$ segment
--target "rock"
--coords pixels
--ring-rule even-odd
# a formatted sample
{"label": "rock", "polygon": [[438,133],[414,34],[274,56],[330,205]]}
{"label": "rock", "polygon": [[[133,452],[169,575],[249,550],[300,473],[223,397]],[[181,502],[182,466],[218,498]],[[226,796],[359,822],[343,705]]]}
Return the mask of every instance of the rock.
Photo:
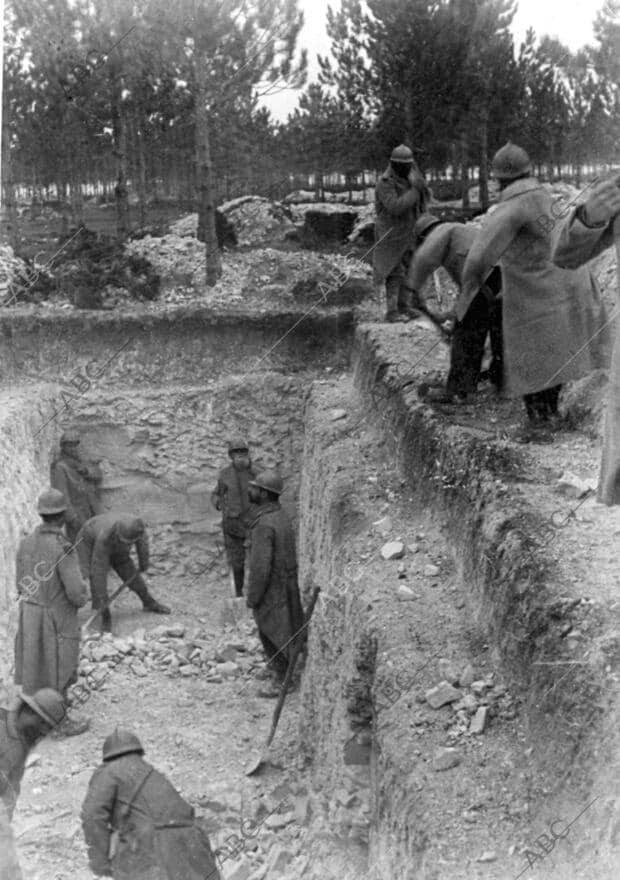
{"label": "rock", "polygon": [[424,576],[429,577],[434,577],[440,574],[440,569],[438,565],[432,564],[425,564],[423,571]]}
{"label": "rock", "polygon": [[288,865],[292,862],[294,855],[291,851],[281,846],[275,846],[271,851],[267,860],[268,876],[276,876],[284,871]]}
{"label": "rock", "polygon": [[148,671],[145,666],[142,662],[138,660],[134,660],[130,665],[131,671],[136,675],[140,677],[145,677],[148,675]]}
{"label": "rock", "polygon": [[478,703],[475,697],[471,694],[465,694],[458,703],[453,704],[453,708],[457,711],[464,710],[470,714],[472,714],[478,709]]}
{"label": "rock", "polygon": [[235,663],[230,661],[226,661],[226,662],[218,664],[217,669],[217,673],[222,676],[227,677],[231,677],[235,675],[239,672],[239,666]]}
{"label": "rock", "polygon": [[386,560],[399,559],[403,557],[405,550],[404,544],[399,541],[391,541],[383,545],[380,552],[383,559]]}
{"label": "rock", "polygon": [[236,649],[231,646],[228,646],[216,651],[214,655],[215,660],[219,663],[231,662],[235,660],[237,655]]}
{"label": "rock", "polygon": [[462,672],[459,677],[459,685],[462,687],[470,687],[475,679],[475,671],[472,665],[468,663]]}
{"label": "rock", "polygon": [[478,857],[477,862],[482,863],[495,861],[497,857],[495,852],[491,851],[485,851]]}
{"label": "rock", "polygon": [[486,682],[482,680],[479,680],[472,682],[471,687],[472,692],[477,696],[483,696],[488,688],[489,689],[491,685]]}
{"label": "rock", "polygon": [[476,711],[470,722],[469,732],[472,734],[482,734],[485,728],[488,710],[488,706],[480,706]]}
{"label": "rock", "polygon": [[181,623],[176,623],[166,626],[165,630],[165,634],[170,637],[179,638],[183,638],[186,630],[185,626]]}
{"label": "rock", "polygon": [[460,764],[461,760],[457,750],[454,748],[445,747],[437,750],[433,758],[433,767],[436,772],[444,771],[452,768]]}
{"label": "rock", "polygon": [[268,816],[263,823],[265,827],[274,830],[282,829],[295,821],[295,811],[289,811],[281,814],[276,812]]}
{"label": "rock", "polygon": [[417,599],[416,595],[410,588],[403,584],[398,586],[397,594],[400,599],[404,601],[411,601]]}
{"label": "rock", "polygon": [[563,473],[555,487],[556,492],[563,495],[568,498],[578,499],[583,497],[595,489],[595,485],[590,481],[583,480],[573,473],[567,470]]}
{"label": "rock", "polygon": [[386,516],[374,522],[373,521],[373,526],[379,534],[386,538],[392,531],[393,526],[391,518],[388,516]]}
{"label": "rock", "polygon": [[120,653],[125,654],[130,654],[133,650],[133,645],[128,640],[121,638],[115,638],[113,643],[116,650]]}
{"label": "rock", "polygon": [[103,643],[93,647],[91,653],[92,660],[96,662],[101,662],[116,657],[118,652],[114,646]]}
{"label": "rock", "polygon": [[455,664],[451,661],[442,657],[438,662],[438,668],[441,678],[453,685],[457,685],[459,683],[460,677],[459,671]]}
{"label": "rock", "polygon": [[437,709],[448,703],[456,701],[460,699],[462,695],[460,691],[455,688],[446,681],[442,681],[435,687],[425,692],[425,697],[426,701],[432,708]]}
{"label": "rock", "polygon": [[332,411],[330,418],[331,421],[337,421],[347,417],[347,411],[343,409],[336,409]]}
{"label": "rock", "polygon": [[240,865],[231,866],[232,872],[225,874],[226,880],[249,880],[252,872],[252,866],[250,862],[244,858]]}

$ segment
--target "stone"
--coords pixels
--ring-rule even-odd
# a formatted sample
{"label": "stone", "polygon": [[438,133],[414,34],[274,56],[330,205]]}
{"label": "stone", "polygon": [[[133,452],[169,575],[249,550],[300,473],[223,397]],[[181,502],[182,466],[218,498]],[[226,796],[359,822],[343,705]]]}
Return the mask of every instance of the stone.
{"label": "stone", "polygon": [[250,862],[244,859],[239,865],[231,866],[233,872],[225,874],[226,880],[249,880],[252,873],[252,866]]}
{"label": "stone", "polygon": [[453,685],[458,685],[460,678],[459,670],[453,662],[442,657],[438,662],[438,668],[441,678]]}
{"label": "stone", "polygon": [[561,475],[555,488],[556,492],[568,498],[579,499],[585,496],[590,492],[595,490],[595,486],[591,481],[583,480],[573,473],[567,470]]}
{"label": "stone", "polygon": [[183,638],[185,634],[186,629],[184,624],[180,623],[175,623],[170,625],[166,626],[165,630],[165,634],[170,637],[179,638]]}
{"label": "stone", "polygon": [[423,571],[424,576],[429,577],[434,577],[440,574],[440,569],[438,565],[432,564],[425,564]]}
{"label": "stone", "polygon": [[216,651],[214,655],[215,660],[219,663],[231,662],[235,660],[237,655],[236,649],[231,646],[226,646],[221,649]]}
{"label": "stone", "polygon": [[391,541],[383,545],[380,552],[383,559],[386,560],[399,559],[403,557],[405,550],[404,544],[399,541]]}
{"label": "stone", "polygon": [[276,846],[270,851],[267,863],[269,876],[276,876],[286,869],[286,868],[292,861],[294,857],[294,853],[282,846]]}
{"label": "stone", "polygon": [[480,706],[471,719],[470,723],[469,732],[472,734],[483,734],[486,724],[488,710],[488,706]]}
{"label": "stone", "polygon": [[96,662],[101,662],[116,657],[118,652],[114,646],[103,643],[92,648],[91,653],[92,660]]}
{"label": "stone", "polygon": [[239,672],[239,666],[235,663],[230,661],[226,661],[226,662],[218,664],[216,668],[217,672],[220,675],[226,677],[231,677],[235,675]]}
{"label": "stone", "polygon": [[295,821],[295,811],[289,811],[281,814],[277,812],[270,814],[263,823],[265,827],[274,830],[282,829]]}
{"label": "stone", "polygon": [[140,677],[145,677],[148,675],[148,671],[145,666],[142,662],[138,660],[134,660],[130,666],[132,672],[136,675]]}
{"label": "stone", "polygon": [[387,537],[391,533],[393,527],[391,518],[388,516],[386,516],[374,522],[373,521],[373,526],[380,535]]}
{"label": "stone", "polygon": [[447,747],[437,749],[433,758],[433,767],[436,772],[444,771],[452,768],[460,764],[461,759],[457,750],[458,749]]}
{"label": "stone", "polygon": [[497,858],[496,853],[492,851],[485,851],[478,857],[477,862],[482,863],[495,861]]}
{"label": "stone", "polygon": [[472,715],[478,709],[478,702],[472,694],[465,694],[458,703],[453,704],[453,708],[457,711],[463,710]]}
{"label": "stone", "polygon": [[410,588],[403,584],[400,584],[397,591],[397,594],[400,599],[404,601],[409,601],[414,600],[418,597],[416,595]]}
{"label": "stone", "polygon": [[337,421],[347,417],[347,411],[343,409],[336,409],[332,411],[330,418],[331,421]]}
{"label": "stone", "polygon": [[442,681],[435,687],[425,692],[425,697],[426,701],[433,709],[438,709],[444,705],[459,700],[462,696],[461,692],[446,681]]}
{"label": "stone", "polygon": [[471,689],[475,695],[479,696],[483,696],[485,694],[486,690],[490,688],[489,684],[483,680],[478,680],[471,683]]}
{"label": "stone", "polygon": [[465,667],[461,673],[459,677],[459,685],[462,687],[470,687],[476,677],[474,668],[469,662]]}

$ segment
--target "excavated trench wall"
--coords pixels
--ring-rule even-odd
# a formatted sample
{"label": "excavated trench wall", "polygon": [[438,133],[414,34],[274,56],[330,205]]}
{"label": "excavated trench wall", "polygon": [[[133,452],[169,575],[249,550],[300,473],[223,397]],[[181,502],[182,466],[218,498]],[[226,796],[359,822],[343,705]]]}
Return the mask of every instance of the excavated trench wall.
{"label": "excavated trench wall", "polygon": [[20,536],[37,525],[36,498],[49,483],[50,458],[61,431],[69,427],[80,429],[84,456],[102,458],[104,507],[133,511],[147,521],[155,559],[154,574],[161,577],[179,563],[187,576],[196,576],[221,553],[219,516],[208,501],[220,468],[227,464],[226,440],[238,434],[248,438],[255,467],[279,467],[287,485],[282,501],[296,519],[301,460],[304,403],[311,381],[326,370],[347,366],[352,323],[350,312],[314,314],[301,320],[300,313],[255,316],[214,313],[206,309],[192,309],[155,316],[73,313],[53,317],[11,312],[0,316],[0,357],[4,366],[1,394],[2,502],[0,509],[0,542],[3,564],[0,586],[0,682],[11,693],[12,649],[17,613],[15,598],[15,550]]}

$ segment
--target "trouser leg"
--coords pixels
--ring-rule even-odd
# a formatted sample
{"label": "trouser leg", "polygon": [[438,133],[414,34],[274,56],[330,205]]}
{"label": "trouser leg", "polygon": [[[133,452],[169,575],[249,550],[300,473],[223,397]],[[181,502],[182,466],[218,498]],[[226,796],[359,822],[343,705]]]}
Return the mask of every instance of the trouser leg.
{"label": "trouser leg", "polygon": [[452,339],[450,368],[447,381],[447,392],[451,394],[470,394],[476,392],[484,351],[484,345],[490,322],[489,317],[489,307],[485,296],[480,291],[472,302],[463,320],[456,323]]}
{"label": "trouser leg", "polygon": [[489,307],[489,330],[492,358],[489,370],[489,377],[490,381],[498,391],[502,389],[503,385],[503,346],[502,323],[502,301],[500,297],[496,297]]}
{"label": "trouser leg", "polygon": [[243,590],[245,567],[245,557],[246,553],[245,542],[245,538],[239,537],[235,535],[230,535],[225,532],[224,535],[228,562],[232,570],[235,586],[235,591],[237,596],[243,595]]}
{"label": "trouser leg", "polygon": [[523,399],[529,421],[536,422],[546,421],[552,416],[557,414],[559,396],[562,386],[561,384],[551,388],[529,394],[524,395]]}
{"label": "trouser leg", "polygon": [[142,576],[139,572],[131,558],[117,558],[112,560],[112,567],[124,583],[129,581],[128,588],[134,592],[141,600],[145,608],[154,601]]}
{"label": "trouser leg", "polygon": [[399,309],[399,297],[403,278],[402,271],[399,267],[390,274],[386,279],[385,285],[386,289],[386,318],[394,317],[398,315]]}
{"label": "trouser leg", "polygon": [[285,650],[279,653],[277,648],[273,643],[263,632],[259,630],[259,636],[266,656],[268,661],[268,668],[281,678],[285,676],[288,666],[288,662]]}

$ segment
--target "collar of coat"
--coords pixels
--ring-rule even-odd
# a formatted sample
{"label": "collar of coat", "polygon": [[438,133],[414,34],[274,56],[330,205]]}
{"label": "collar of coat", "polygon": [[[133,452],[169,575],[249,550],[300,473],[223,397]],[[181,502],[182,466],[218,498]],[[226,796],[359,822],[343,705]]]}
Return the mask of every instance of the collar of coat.
{"label": "collar of coat", "polygon": [[55,526],[45,523],[41,523],[36,529],[37,533],[50,533],[59,534],[64,536],[64,533],[62,527]]}
{"label": "collar of coat", "polygon": [[253,525],[257,522],[259,518],[265,514],[273,512],[281,509],[279,502],[273,501],[269,501],[257,509],[256,514],[253,521]]}
{"label": "collar of coat", "polygon": [[517,180],[505,187],[500,194],[499,202],[503,202],[531,191],[538,189],[544,190],[544,188],[542,184],[534,178],[529,177]]}

